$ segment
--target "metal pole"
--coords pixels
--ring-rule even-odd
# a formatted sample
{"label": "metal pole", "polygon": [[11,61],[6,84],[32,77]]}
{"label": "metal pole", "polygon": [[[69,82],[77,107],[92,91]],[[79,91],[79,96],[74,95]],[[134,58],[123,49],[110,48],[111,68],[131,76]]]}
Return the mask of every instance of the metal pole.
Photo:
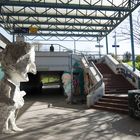
{"label": "metal pole", "polygon": [[115,30],[114,40],[115,50],[115,54],[117,60],[117,45],[116,36],[116,32]]}
{"label": "metal pole", "polygon": [[[15,34],[13,32],[13,42],[15,42]],[[15,24],[13,24],[13,31],[15,28]]]}
{"label": "metal pole", "polygon": [[108,55],[108,38],[106,34],[106,52]]}
{"label": "metal pole", "polygon": [[71,74],[71,102],[72,100],[74,91],[72,90],[74,90],[73,85],[73,67],[72,56],[72,52],[70,55],[71,64],[70,65],[71,69],[70,67],[71,71],[70,70]]}
{"label": "metal pole", "polygon": [[74,55],[76,52],[76,41],[74,39]]}
{"label": "metal pole", "polygon": [[133,26],[132,17],[132,13],[130,13],[129,17],[130,21],[130,25],[131,39],[131,43],[132,55],[132,59],[133,71],[135,71],[135,57],[134,44],[133,31]]}
{"label": "metal pole", "polygon": [[101,58],[101,51],[100,40],[99,41],[99,58]]}

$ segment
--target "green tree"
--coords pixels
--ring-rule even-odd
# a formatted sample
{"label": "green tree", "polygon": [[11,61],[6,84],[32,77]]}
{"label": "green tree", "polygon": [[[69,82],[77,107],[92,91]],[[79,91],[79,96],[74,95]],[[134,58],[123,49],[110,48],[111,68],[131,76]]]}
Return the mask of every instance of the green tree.
{"label": "green tree", "polygon": [[123,54],[123,61],[126,62],[130,61],[131,60],[131,56],[132,56],[130,52],[127,51],[127,52]]}
{"label": "green tree", "polygon": [[140,62],[140,55],[139,55],[137,56],[136,57],[136,62]]}

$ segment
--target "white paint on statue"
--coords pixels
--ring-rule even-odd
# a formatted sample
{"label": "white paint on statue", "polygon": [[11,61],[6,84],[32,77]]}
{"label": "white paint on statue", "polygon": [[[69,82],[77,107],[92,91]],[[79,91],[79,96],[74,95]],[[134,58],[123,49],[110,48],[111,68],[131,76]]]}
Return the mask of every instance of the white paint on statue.
{"label": "white paint on statue", "polygon": [[20,82],[25,82],[29,80],[28,77],[27,73],[32,72],[30,73],[36,74],[35,56],[35,52],[33,47],[31,47],[28,43],[20,42],[18,43],[14,43],[7,45],[5,49],[1,52],[1,55],[0,60],[2,69],[4,73],[4,77],[3,78],[0,82],[0,127],[0,131],[3,133],[10,133],[16,131],[22,131],[22,129],[16,126],[16,112],[24,105],[24,101],[23,97],[24,97],[26,93],[24,91],[20,91]]}
{"label": "white paint on statue", "polygon": [[71,82],[72,78],[71,75],[68,73],[64,73],[62,76],[62,81],[64,90],[67,97],[66,101],[68,102],[66,103],[70,103],[71,102],[72,90],[72,80]]}

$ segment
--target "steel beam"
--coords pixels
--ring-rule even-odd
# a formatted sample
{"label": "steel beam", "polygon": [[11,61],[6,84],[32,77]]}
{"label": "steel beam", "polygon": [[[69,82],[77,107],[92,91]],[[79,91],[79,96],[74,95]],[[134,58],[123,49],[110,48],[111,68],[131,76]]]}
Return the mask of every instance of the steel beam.
{"label": "steel beam", "polygon": [[26,25],[24,24],[31,25],[62,25],[77,26],[89,26],[90,28],[90,26],[105,27],[112,27],[115,25],[109,24],[105,24],[91,23],[72,23],[64,22],[60,22],[56,23],[58,22],[54,22],[42,21],[44,22],[40,21],[41,22],[37,21],[22,21],[16,20],[18,21],[13,21],[9,20],[11,21],[6,20],[4,21],[0,20],[0,23],[3,23],[4,25],[5,22],[11,24],[22,24]]}
{"label": "steel beam", "polygon": [[74,34],[59,33],[42,33],[30,34],[32,33],[29,34],[23,33],[24,36],[52,36],[57,37],[55,36],[64,37],[70,37],[68,36],[73,37],[102,37],[106,35],[101,35],[95,34],[97,35],[93,34],[95,35],[91,34],[76,34],[72,33]]}
{"label": "steel beam", "polygon": [[37,7],[52,8],[70,9],[74,9],[87,10],[96,10],[111,11],[122,11],[129,12],[130,8],[129,10],[129,7],[123,7],[123,6],[118,7],[111,5],[113,6],[107,6],[101,5],[103,6],[94,5],[76,4],[70,4],[54,3],[44,2],[46,1],[42,2],[24,1],[15,1],[9,0],[11,1],[5,1],[1,0],[0,3],[1,6],[16,6],[31,7]]}
{"label": "steel beam", "polygon": [[86,15],[88,16],[84,15],[86,16],[76,15],[62,15],[50,14],[46,14],[32,13],[20,13],[12,12],[10,13],[2,12],[0,13],[4,16],[11,16],[26,17],[39,17],[54,18],[67,18],[76,19],[74,18],[79,19],[90,19],[94,20],[92,19],[97,20],[121,20],[124,18],[120,17],[115,17],[115,14],[114,17],[111,17],[110,15],[110,17],[106,15],[107,16],[99,16],[101,17],[95,16],[90,16]]}

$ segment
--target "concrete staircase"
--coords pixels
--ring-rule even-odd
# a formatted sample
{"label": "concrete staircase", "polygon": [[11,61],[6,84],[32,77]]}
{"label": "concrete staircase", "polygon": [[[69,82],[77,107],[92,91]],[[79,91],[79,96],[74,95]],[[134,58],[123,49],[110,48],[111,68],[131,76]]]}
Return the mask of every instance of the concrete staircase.
{"label": "concrete staircase", "polygon": [[121,75],[116,75],[106,64],[102,63],[98,64],[96,64],[97,67],[103,76],[103,80],[105,84],[105,94],[93,107],[93,108],[98,109],[100,109],[115,112],[119,113],[128,114],[128,90],[136,89]]}

